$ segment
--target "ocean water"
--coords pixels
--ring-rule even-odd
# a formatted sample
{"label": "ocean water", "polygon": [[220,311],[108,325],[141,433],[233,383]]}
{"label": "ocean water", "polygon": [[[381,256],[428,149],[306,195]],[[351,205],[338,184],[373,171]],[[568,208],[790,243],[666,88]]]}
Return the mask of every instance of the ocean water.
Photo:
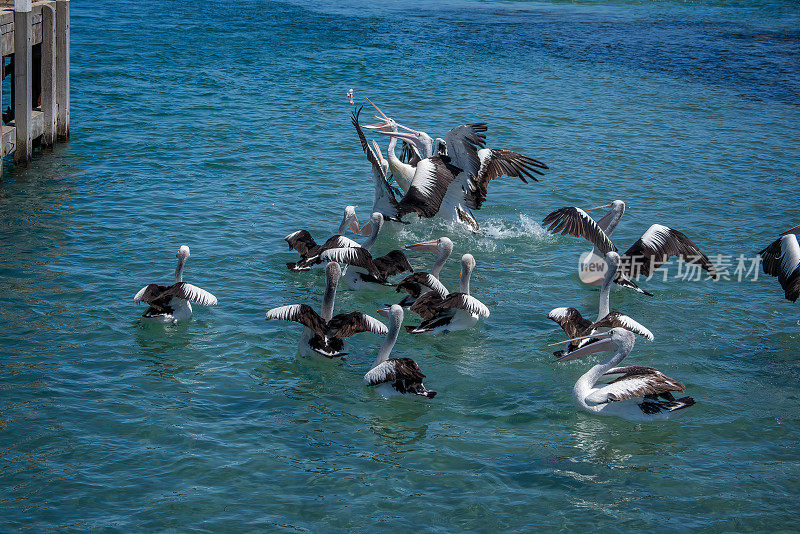
{"label": "ocean water", "polygon": [[[270,532],[426,531],[792,531],[800,495],[800,306],[787,302],[775,278],[734,275],[738,256],[750,257],[798,221],[800,10],[794,1],[430,2],[169,2],[121,1],[72,4],[72,128],[70,142],[39,154],[29,167],[5,167],[0,190],[0,530]],[[263,321],[270,307],[301,302],[319,306],[324,282],[319,272],[293,276],[283,265],[294,258],[281,238],[300,227],[323,239],[335,230],[345,204],[355,204],[363,221],[371,206],[370,170],[350,123],[346,91],[352,87],[359,104],[368,96],[399,121],[440,135],[458,123],[486,121],[490,146],[517,150],[546,162],[552,169],[536,184],[502,177],[491,184],[476,236],[438,223],[420,223],[380,237],[376,251],[447,234],[478,261],[471,289],[493,312],[476,329],[431,339],[402,335],[393,355],[415,357],[439,395],[431,401],[383,400],[360,382],[382,340],[368,333],[352,338],[352,353],[340,364],[296,357],[300,325]],[[648,425],[579,413],[571,401],[571,386],[592,361],[555,364],[547,345],[564,337],[545,314],[555,306],[573,306],[593,316],[599,294],[577,280],[577,257],[589,247],[577,238],[547,236],[538,222],[554,208],[571,205],[589,208],[619,198],[629,207],[613,238],[624,249],[655,221],[686,232],[707,253],[732,258],[730,281],[644,280],[653,298],[617,291],[611,303],[654,331],[655,342],[638,341],[627,363],[654,366],[682,382],[698,403],[673,421]],[[192,247],[185,279],[215,293],[219,306],[196,309],[191,323],[166,327],[143,326],[131,296],[146,283],[170,281],[179,244]],[[396,295],[339,291],[336,309],[373,311]],[[459,262],[450,261],[441,279],[455,285]],[[415,267],[428,269],[431,257],[411,254]]]}

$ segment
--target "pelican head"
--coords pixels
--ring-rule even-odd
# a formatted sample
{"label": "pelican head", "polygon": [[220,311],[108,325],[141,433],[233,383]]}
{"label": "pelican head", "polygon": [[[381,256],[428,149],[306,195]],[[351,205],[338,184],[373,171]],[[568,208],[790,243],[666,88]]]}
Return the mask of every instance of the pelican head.
{"label": "pelican head", "polygon": [[378,212],[373,212],[369,221],[356,233],[362,236],[368,236],[377,235],[383,225],[384,219],[382,214]]}
{"label": "pelican head", "polygon": [[574,360],[597,352],[608,351],[615,351],[621,348],[626,348],[629,352],[635,342],[635,337],[633,333],[621,327],[616,327],[607,332],[578,337],[555,344],[568,343],[587,339],[591,340],[581,347],[556,359],[557,362]]}
{"label": "pelican head", "polygon": [[474,258],[471,254],[467,253],[462,256],[461,265],[462,273],[470,274],[474,269],[476,265],[476,262]]}
{"label": "pelican head", "polygon": [[184,260],[184,261],[188,259],[190,255],[190,251],[189,247],[185,245],[181,245],[177,250],[176,258]]}
{"label": "pelican head", "polygon": [[800,235],[800,225],[798,225],[785,231],[780,234],[778,234],[782,236],[791,234]]}
{"label": "pelican head", "polygon": [[346,227],[349,227],[353,233],[358,234],[359,232],[359,225],[355,210],[356,210],[355,206],[349,205],[345,207],[342,222],[340,226],[340,234],[343,234]]}
{"label": "pelican head", "polygon": [[336,262],[329,262],[326,266],[326,283],[337,283],[340,278],[341,274],[341,269],[340,265]]}
{"label": "pelican head", "polygon": [[591,211],[599,209],[608,209],[610,208],[622,214],[625,210],[626,206],[623,200],[614,200],[612,203],[604,205],[599,206],[585,210],[586,212]]}
{"label": "pelican head", "polygon": [[406,245],[405,248],[410,250],[441,254],[450,254],[453,249],[453,242],[447,237],[442,237],[435,240],[426,241],[410,245]]}

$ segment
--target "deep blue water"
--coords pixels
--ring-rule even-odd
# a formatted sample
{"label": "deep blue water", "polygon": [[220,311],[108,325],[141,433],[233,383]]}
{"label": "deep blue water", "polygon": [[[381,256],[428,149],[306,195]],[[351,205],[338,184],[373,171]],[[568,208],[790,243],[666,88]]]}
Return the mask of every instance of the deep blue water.
{"label": "deep blue water", "polygon": [[[537,222],[560,206],[594,207],[620,197],[629,206],[614,241],[627,247],[654,221],[680,229],[711,255],[749,258],[798,221],[800,10],[796,2],[363,2],[327,6],[264,2],[122,2],[72,4],[72,129],[70,142],[40,154],[28,168],[6,166],[0,186],[0,473],[2,530],[239,531],[520,531],[565,529],[583,531],[793,531],[800,488],[800,307],[785,300],[776,279],[647,282],[655,298],[615,292],[611,303],[653,330],[654,343],[638,342],[628,362],[655,366],[684,383],[698,404],[668,424],[640,424],[579,413],[571,403],[571,386],[590,362],[554,364],[547,345],[563,337],[546,315],[552,307],[570,305],[592,315],[598,294],[577,281],[577,255],[589,248],[578,239],[547,236]],[[318,274],[293,276],[283,266],[294,258],[281,238],[301,226],[322,237],[334,232],[344,205],[354,203],[366,220],[372,199],[369,170],[351,126],[345,92],[352,87],[360,103],[367,96],[400,121],[440,135],[459,123],[488,122],[489,144],[530,154],[552,167],[538,184],[502,178],[491,184],[476,236],[437,224],[414,225],[378,241],[378,251],[446,234],[478,261],[471,289],[493,312],[476,330],[433,339],[402,336],[394,355],[415,357],[439,394],[432,402],[385,401],[360,383],[382,340],[358,335],[346,362],[336,365],[295,356],[299,325],[264,322],[264,312],[273,306],[321,300],[323,281]],[[175,327],[144,327],[131,297],[144,283],[169,281],[179,244],[192,247],[185,279],[215,293],[220,306],[196,309],[192,322]],[[372,311],[389,297],[339,291],[336,309]],[[454,283],[459,265],[451,260],[441,278]],[[414,265],[425,269],[431,259],[417,254]]]}

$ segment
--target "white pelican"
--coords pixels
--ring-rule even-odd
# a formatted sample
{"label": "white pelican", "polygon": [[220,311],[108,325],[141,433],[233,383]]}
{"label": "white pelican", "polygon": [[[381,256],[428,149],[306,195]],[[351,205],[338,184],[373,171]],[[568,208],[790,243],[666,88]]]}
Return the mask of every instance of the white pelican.
{"label": "white pelican", "polygon": [[782,236],[759,253],[763,261],[762,266],[765,273],[777,277],[781,286],[784,290],[786,299],[794,303],[800,296],[800,247],[797,236],[800,232],[800,224],[780,234]]}
{"label": "white pelican", "polygon": [[381,257],[373,259],[370,251],[383,224],[383,218],[380,212],[375,212],[365,227],[369,226],[370,236],[361,247],[332,248],[324,251],[320,256],[321,260],[343,263],[349,265],[341,279],[353,290],[375,290],[392,285],[387,278],[406,271],[414,272],[412,267],[401,250],[394,250]]}
{"label": "white pelican", "polygon": [[322,305],[321,314],[317,314],[311,307],[305,304],[298,304],[283,306],[269,310],[266,314],[266,320],[275,319],[299,322],[304,326],[297,348],[302,356],[318,354],[328,358],[337,358],[347,354],[344,338],[367,331],[383,335],[388,331],[385,325],[377,319],[360,312],[344,313],[333,316],[334,302],[338,281],[341,275],[341,268],[337,263],[331,262],[326,265],[326,286]]}
{"label": "white pelican", "polygon": [[349,205],[345,207],[343,218],[339,226],[337,234],[331,237],[322,245],[318,245],[307,230],[299,230],[288,235],[283,239],[289,244],[289,250],[293,249],[300,253],[302,259],[297,263],[287,262],[287,268],[294,272],[305,271],[321,264],[319,257],[322,251],[332,248],[353,247],[361,246],[360,244],[343,236],[348,226],[353,233],[358,234],[360,230],[354,206]]}
{"label": "white pelican", "polygon": [[384,397],[402,395],[432,398],[436,395],[436,391],[427,390],[423,383],[424,375],[415,361],[410,358],[388,358],[396,342],[403,319],[403,309],[398,305],[393,305],[382,313],[388,315],[389,323],[388,332],[384,343],[380,350],[371,370],[364,375],[364,383],[375,388]]}
{"label": "white pelican", "polygon": [[[436,213],[446,220],[463,224],[474,231],[478,230],[478,224],[470,210],[479,210],[486,198],[488,184],[492,179],[505,175],[518,177],[527,184],[526,177],[537,181],[534,174],[543,174],[540,169],[548,169],[545,164],[527,156],[509,150],[485,149],[485,132],[487,128],[486,123],[474,123],[459,126],[450,130],[444,137],[448,155],[439,157],[445,163],[455,168],[455,177],[447,182],[447,191]],[[420,140],[422,133],[408,128],[409,132],[381,132],[411,142],[422,151],[425,145]]]}
{"label": "white pelican", "polygon": [[[712,262],[688,237],[679,231],[659,224],[653,224],[620,258],[620,272],[633,280],[640,275],[648,276],[674,256],[681,258],[684,262],[698,265],[709,273],[713,279],[718,279],[718,275]],[[585,211],[576,207],[566,207],[554,211],[547,215],[542,223],[553,234],[561,233],[585,238],[591,242],[602,255],[617,249],[609,237]]]}
{"label": "white pelican", "polygon": [[[614,351],[613,355],[594,366],[578,379],[573,389],[573,399],[577,406],[591,413],[615,416],[637,421],[666,420],[677,410],[691,406],[696,402],[690,397],[674,398],[671,391],[684,392],[686,387],[681,383],[666,376],[654,368],[641,366],[615,367],[632,351],[635,341],[634,333],[624,328],[616,327],[608,332],[571,339],[567,342],[574,342],[590,337],[590,341],[577,350],[565,354],[555,361],[570,361],[598,351]],[[604,377],[614,378],[611,382],[597,387],[598,381]]]}
{"label": "white pelican", "polygon": [[176,255],[178,262],[174,277],[175,283],[170,286],[162,286],[155,284],[149,284],[138,291],[132,300],[136,303],[144,302],[150,305],[141,317],[150,320],[167,323],[176,323],[190,318],[192,314],[192,307],[189,301],[204,305],[217,305],[217,299],[214,295],[196,286],[183,282],[182,277],[185,264],[191,254],[188,246],[182,244],[177,251]]}
{"label": "white pelican", "polygon": [[406,249],[410,250],[428,252],[435,252],[437,257],[429,273],[423,272],[416,272],[402,280],[397,286],[396,292],[406,291],[409,294],[403,298],[399,303],[402,307],[407,308],[412,305],[417,298],[422,294],[430,290],[429,288],[437,282],[442,268],[451,254],[453,249],[453,243],[448,237],[442,237],[436,240],[422,242],[411,245],[406,245]]}
{"label": "white pelican", "polygon": [[476,264],[474,257],[470,254],[464,254],[461,261],[460,292],[454,293],[449,293],[444,286],[432,277],[430,291],[422,295],[411,305],[410,309],[422,317],[423,321],[419,326],[413,327],[409,326],[405,329],[412,334],[424,333],[428,334],[447,333],[454,331],[469,329],[477,323],[480,317],[487,318],[490,314],[489,309],[481,302],[470,294],[470,279],[472,271]]}

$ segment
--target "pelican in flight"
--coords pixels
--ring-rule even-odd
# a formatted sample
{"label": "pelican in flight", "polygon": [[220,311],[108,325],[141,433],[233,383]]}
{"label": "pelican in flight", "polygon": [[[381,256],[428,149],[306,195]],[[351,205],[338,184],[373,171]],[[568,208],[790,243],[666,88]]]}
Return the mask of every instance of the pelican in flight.
{"label": "pelican in flight", "polygon": [[413,272],[413,268],[401,250],[393,250],[384,256],[373,259],[370,251],[383,224],[383,218],[380,212],[375,212],[365,226],[369,226],[370,236],[362,246],[356,247],[333,248],[324,251],[320,256],[320,260],[342,263],[349,265],[342,279],[352,290],[375,290],[392,285],[387,278],[408,271]]}
{"label": "pelican in flight", "polygon": [[388,332],[386,326],[378,320],[362,312],[343,313],[333,316],[334,303],[337,286],[341,273],[341,268],[337,263],[331,262],[326,265],[326,286],[320,315],[307,304],[297,304],[278,307],[270,310],[266,314],[266,320],[274,319],[298,322],[304,326],[298,345],[298,350],[302,356],[318,354],[330,359],[347,355],[345,339],[355,334],[367,331],[383,335]]}
{"label": "pelican in flight", "polygon": [[307,230],[299,230],[288,235],[283,239],[289,244],[289,250],[293,249],[300,253],[301,260],[294,263],[290,262],[286,264],[289,270],[295,272],[305,271],[321,264],[319,257],[322,252],[332,248],[355,247],[361,246],[360,244],[343,236],[348,226],[353,233],[358,234],[360,230],[354,206],[349,205],[345,207],[343,218],[339,226],[337,234],[331,237],[322,245],[318,245]]}
{"label": "pelican in flight", "polygon": [[797,236],[800,232],[800,224],[780,234],[782,236],[758,253],[763,259],[762,267],[765,273],[777,277],[787,300],[794,302],[800,297],[800,247]]}
{"label": "pelican in flight", "polygon": [[[612,355],[593,367],[578,379],[573,389],[573,400],[578,407],[595,414],[616,416],[635,421],[667,420],[676,411],[692,406],[696,402],[689,396],[676,399],[671,392],[685,392],[685,385],[650,367],[639,366],[615,367],[632,351],[635,341],[635,334],[623,327],[615,327],[608,332],[571,339],[565,342],[573,342],[591,338],[585,345],[560,357],[556,361],[570,361],[599,351],[613,351]],[[601,379],[612,380],[598,386]]]}
{"label": "pelican in flight", "polygon": [[388,358],[396,342],[403,319],[403,309],[398,305],[393,305],[387,310],[381,310],[381,313],[387,316],[389,320],[388,332],[386,338],[370,371],[364,375],[364,383],[368,386],[374,387],[385,398],[399,395],[432,398],[436,395],[436,391],[426,389],[423,383],[425,376],[421,371],[417,363],[412,358]]}
{"label": "pelican in flight", "polygon": [[[649,276],[657,269],[666,263],[670,257],[676,256],[682,259],[685,263],[696,264],[708,272],[713,279],[718,279],[718,275],[712,262],[686,235],[677,230],[658,224],[653,224],[620,258],[619,272],[631,279],[635,279],[640,275]],[[598,224],[582,209],[575,207],[565,207],[552,212],[545,217],[542,223],[550,233],[583,237],[592,243],[601,256],[617,249],[609,237]]]}
{"label": "pelican in flight", "polygon": [[430,277],[428,291],[420,296],[409,309],[423,318],[423,322],[416,327],[406,326],[407,333],[415,334],[423,333],[430,334],[445,333],[472,328],[481,317],[486,318],[490,315],[489,309],[481,302],[470,294],[470,280],[471,274],[476,264],[474,257],[470,254],[463,254],[461,263],[460,292],[450,293],[436,278]]}
{"label": "pelican in flight", "polygon": [[410,307],[420,295],[431,290],[429,288],[436,283],[431,279],[439,280],[439,276],[442,268],[451,254],[453,249],[453,243],[448,237],[442,237],[438,239],[419,243],[411,245],[406,245],[406,249],[410,250],[436,253],[437,257],[430,271],[431,272],[416,272],[402,280],[398,285],[396,289],[397,292],[405,291],[409,294],[403,298],[399,303],[404,309]]}
{"label": "pelican in flight", "polygon": [[182,276],[185,265],[190,255],[190,250],[188,246],[182,244],[177,251],[176,255],[178,262],[174,276],[175,283],[170,286],[162,286],[155,284],[149,284],[138,291],[132,300],[136,303],[144,302],[150,305],[141,317],[148,320],[167,323],[176,323],[190,318],[192,314],[191,302],[203,305],[217,305],[217,299],[214,295],[196,286],[182,281]]}

